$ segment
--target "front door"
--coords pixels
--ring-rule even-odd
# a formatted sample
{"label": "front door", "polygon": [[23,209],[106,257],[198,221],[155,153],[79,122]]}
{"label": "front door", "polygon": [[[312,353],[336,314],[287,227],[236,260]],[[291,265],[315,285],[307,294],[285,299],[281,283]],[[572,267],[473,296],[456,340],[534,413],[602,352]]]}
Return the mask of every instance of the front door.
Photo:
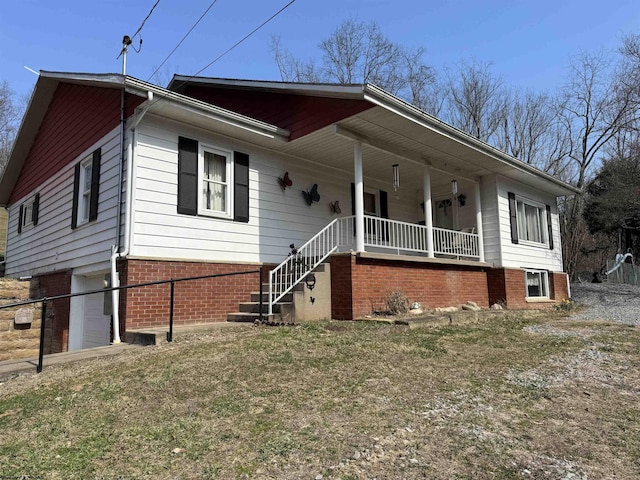
{"label": "front door", "polygon": [[451,230],[455,230],[455,213],[454,211],[455,207],[454,198],[445,198],[434,201],[434,210],[435,227]]}

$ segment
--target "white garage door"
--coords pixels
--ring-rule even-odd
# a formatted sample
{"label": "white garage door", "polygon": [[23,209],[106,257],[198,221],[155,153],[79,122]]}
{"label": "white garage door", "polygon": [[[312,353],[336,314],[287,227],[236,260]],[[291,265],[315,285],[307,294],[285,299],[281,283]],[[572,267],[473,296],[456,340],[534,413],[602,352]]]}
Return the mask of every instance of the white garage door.
{"label": "white garage door", "polygon": [[[100,346],[109,345],[110,341],[110,316],[104,315],[104,294],[98,293],[84,296],[84,314],[83,343],[82,348],[88,348]],[[104,288],[104,276],[99,276],[95,277],[85,277],[85,290],[94,290]]]}

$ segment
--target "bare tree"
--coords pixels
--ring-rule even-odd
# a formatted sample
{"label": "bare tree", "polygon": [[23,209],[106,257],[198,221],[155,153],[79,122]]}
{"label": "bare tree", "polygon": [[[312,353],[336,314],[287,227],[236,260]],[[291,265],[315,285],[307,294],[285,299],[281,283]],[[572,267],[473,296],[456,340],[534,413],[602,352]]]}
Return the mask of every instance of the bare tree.
{"label": "bare tree", "polygon": [[409,49],[393,42],[384,35],[376,23],[365,23],[350,19],[345,21],[330,35],[319,43],[323,58],[319,61],[312,59],[305,61],[295,57],[283,48],[279,37],[272,38],[271,47],[283,81],[332,82],[341,84],[372,83],[422,108],[438,105],[433,100],[430,89],[435,81],[435,76],[432,68],[423,62],[424,48]]}
{"label": "bare tree", "polygon": [[470,62],[461,62],[455,70],[447,73],[447,87],[448,99],[446,109],[449,121],[455,126],[481,140],[489,142],[504,116],[504,110],[506,106],[506,97],[501,79],[490,72],[490,64],[474,60]]}
{"label": "bare tree", "polygon": [[[614,139],[619,139],[630,129],[638,124],[637,86],[628,81],[629,69],[633,67],[632,56],[628,59],[629,63],[613,64],[612,60],[603,53],[581,53],[571,62],[568,80],[563,89],[559,113],[562,124],[568,133],[570,142],[569,158],[575,170],[574,182],[577,187],[583,188],[592,175],[593,170],[599,163],[608,146],[615,145]],[[584,207],[584,194],[578,194],[568,202],[562,220],[564,239],[564,254],[566,270],[571,274],[575,275],[583,248],[587,229],[582,215]]]}
{"label": "bare tree", "polygon": [[530,92],[522,93],[516,90],[512,90],[507,94],[499,125],[494,136],[497,147],[524,162],[557,176],[565,176],[567,172],[567,156],[569,152],[569,142],[564,130],[559,123],[555,107],[554,99],[545,94]]}
{"label": "bare tree", "polygon": [[5,80],[0,83],[0,173],[2,173],[9,159],[22,112],[21,104],[16,99],[15,93],[11,89]]}

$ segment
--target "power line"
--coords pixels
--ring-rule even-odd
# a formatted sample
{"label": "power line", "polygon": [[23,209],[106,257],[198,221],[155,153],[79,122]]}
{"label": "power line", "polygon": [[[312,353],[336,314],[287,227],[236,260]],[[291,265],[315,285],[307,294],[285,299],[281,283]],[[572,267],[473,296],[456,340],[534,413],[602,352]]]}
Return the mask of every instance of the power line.
{"label": "power line", "polygon": [[227,54],[255,33],[272,20],[285,10],[297,0],[290,0],[287,4],[275,13],[261,24],[240,40],[196,73],[190,76],[185,82],[190,79],[198,75]]}
{"label": "power line", "polygon": [[149,81],[160,69],[168,60],[195,28],[206,15],[213,6],[218,0],[214,0],[184,36],[157,68],[153,72],[148,78],[147,81]]}
{"label": "power line", "polygon": [[136,31],[133,36],[130,37],[132,41],[136,36],[137,36],[144,26],[146,22],[150,17],[157,5],[159,4],[160,0],[156,0],[155,4],[153,6],[139,27]]}

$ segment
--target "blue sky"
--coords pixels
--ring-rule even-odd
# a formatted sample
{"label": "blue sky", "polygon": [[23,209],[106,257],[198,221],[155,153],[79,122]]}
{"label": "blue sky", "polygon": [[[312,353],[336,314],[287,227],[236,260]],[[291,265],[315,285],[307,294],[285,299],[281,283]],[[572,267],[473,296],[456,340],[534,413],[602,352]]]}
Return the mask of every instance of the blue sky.
{"label": "blue sky", "polygon": [[[253,36],[201,74],[214,77],[280,79],[269,46],[271,35],[277,34],[294,55],[305,59],[319,56],[317,45],[345,19],[353,17],[366,22],[374,20],[391,40],[409,46],[424,46],[427,50],[426,61],[438,69],[470,58],[493,63],[493,73],[502,76],[506,84],[521,88],[553,92],[563,83],[569,57],[580,52],[602,49],[615,51],[625,33],[640,33],[640,6],[637,0],[596,1],[592,0],[521,1],[517,0],[468,1],[388,0],[298,0]],[[5,79],[18,94],[29,94],[37,77],[23,66],[38,70],[89,72],[121,72],[121,60],[117,60],[123,34],[133,35],[156,0],[17,0],[3,3],[0,19],[0,81]],[[171,73],[194,74],[286,4],[288,0],[219,0],[162,69],[167,80]],[[143,40],[141,53],[129,52],[127,74],[146,80],[209,5],[212,0],[161,0],[141,32]]]}

